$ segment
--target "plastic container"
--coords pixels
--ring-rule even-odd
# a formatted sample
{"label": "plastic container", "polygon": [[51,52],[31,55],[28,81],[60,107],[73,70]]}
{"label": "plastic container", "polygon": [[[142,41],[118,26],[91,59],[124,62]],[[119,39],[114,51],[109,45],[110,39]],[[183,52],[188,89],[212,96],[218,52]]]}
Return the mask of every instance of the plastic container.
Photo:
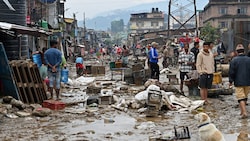
{"label": "plastic container", "polygon": [[222,83],[222,76],[221,72],[215,72],[217,73],[213,73],[213,84],[218,84]]}
{"label": "plastic container", "polygon": [[68,78],[69,70],[67,69],[62,69],[61,74],[61,82],[67,83],[68,82]]}
{"label": "plastic container", "polygon": [[115,62],[110,62],[109,65],[110,65],[110,69],[115,68]]}
{"label": "plastic container", "polygon": [[35,54],[31,57],[33,58],[33,62],[36,64],[38,64],[36,65],[40,68],[42,65],[41,55],[39,54]]}
{"label": "plastic container", "polygon": [[52,110],[60,110],[65,108],[65,103],[61,102],[62,101],[49,100],[45,100],[42,104],[43,107],[48,108]]}

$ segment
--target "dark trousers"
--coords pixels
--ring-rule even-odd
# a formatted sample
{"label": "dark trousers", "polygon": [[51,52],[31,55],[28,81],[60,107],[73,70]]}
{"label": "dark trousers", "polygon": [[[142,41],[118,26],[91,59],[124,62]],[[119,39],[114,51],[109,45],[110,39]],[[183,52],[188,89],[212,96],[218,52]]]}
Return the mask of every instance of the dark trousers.
{"label": "dark trousers", "polygon": [[156,63],[154,63],[150,62],[151,76],[152,79],[156,79],[159,80],[159,75],[160,73],[159,69],[159,65]]}

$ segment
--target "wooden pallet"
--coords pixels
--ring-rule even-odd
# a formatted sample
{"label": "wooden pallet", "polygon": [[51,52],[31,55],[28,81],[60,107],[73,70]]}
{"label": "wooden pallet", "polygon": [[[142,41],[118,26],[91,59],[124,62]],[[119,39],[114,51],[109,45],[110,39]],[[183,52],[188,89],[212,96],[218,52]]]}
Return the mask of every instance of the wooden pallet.
{"label": "wooden pallet", "polygon": [[39,72],[38,68],[33,62],[22,60],[14,60],[9,63],[13,71],[14,80],[15,80],[18,90],[20,98],[20,100],[24,102],[25,103],[42,103],[44,99],[45,101],[47,98],[46,93],[42,79]]}

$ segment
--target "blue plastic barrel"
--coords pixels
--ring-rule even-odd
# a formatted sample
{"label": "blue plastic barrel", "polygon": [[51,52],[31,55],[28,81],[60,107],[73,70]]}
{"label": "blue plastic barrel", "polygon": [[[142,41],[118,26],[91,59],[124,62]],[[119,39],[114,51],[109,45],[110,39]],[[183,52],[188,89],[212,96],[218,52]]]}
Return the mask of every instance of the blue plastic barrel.
{"label": "blue plastic barrel", "polygon": [[36,64],[38,64],[36,65],[40,68],[42,65],[41,55],[39,54],[35,54],[31,57],[33,58],[33,62]]}
{"label": "blue plastic barrel", "polygon": [[68,81],[68,76],[69,70],[67,69],[62,69],[61,72],[61,82],[67,83]]}

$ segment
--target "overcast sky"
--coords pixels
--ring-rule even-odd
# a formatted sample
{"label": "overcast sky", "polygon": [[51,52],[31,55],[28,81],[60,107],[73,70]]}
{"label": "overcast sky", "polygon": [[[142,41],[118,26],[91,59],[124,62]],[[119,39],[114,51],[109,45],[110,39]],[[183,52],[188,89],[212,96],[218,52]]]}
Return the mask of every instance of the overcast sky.
{"label": "overcast sky", "polygon": [[[85,17],[88,18],[92,18],[101,13],[114,10],[127,8],[142,4],[148,3],[152,3],[165,1],[167,0],[66,0],[65,7],[66,11],[65,12],[65,16],[68,17],[72,17],[73,13],[76,13],[77,19],[83,19],[83,13],[85,13]],[[198,9],[202,9],[208,2],[208,0],[196,0],[197,6]]]}

